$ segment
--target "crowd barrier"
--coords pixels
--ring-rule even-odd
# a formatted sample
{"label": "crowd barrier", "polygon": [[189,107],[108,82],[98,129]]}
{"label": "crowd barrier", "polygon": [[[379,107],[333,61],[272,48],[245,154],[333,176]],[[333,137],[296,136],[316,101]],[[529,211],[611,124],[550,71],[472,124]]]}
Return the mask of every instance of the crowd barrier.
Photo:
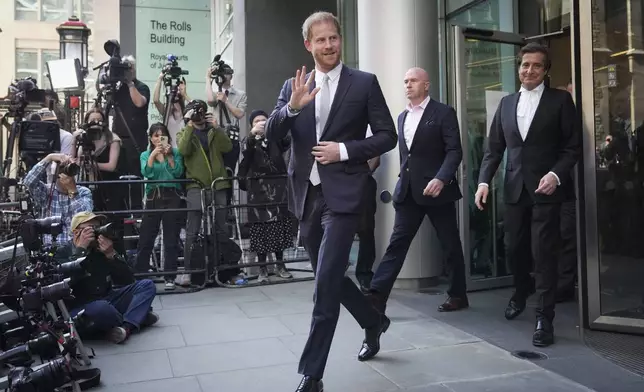
{"label": "crowd barrier", "polygon": [[[176,213],[186,213],[199,210],[202,214],[202,229],[197,239],[203,243],[208,243],[208,235],[206,231],[210,224],[206,202],[209,190],[205,189],[201,193],[201,206],[197,208],[153,209],[129,209],[110,211],[93,211],[98,214],[115,217],[122,216],[124,224],[135,227],[135,234],[123,237],[124,242],[135,241],[139,239],[139,230],[143,215],[149,214]],[[204,276],[202,283],[188,288],[182,287],[171,291],[157,290],[158,295],[187,293],[199,291],[206,287],[210,282],[208,278],[212,272],[212,261],[210,255],[205,251],[204,267],[196,269],[180,269],[169,271],[164,268],[164,256],[163,241],[161,241],[160,261],[156,259],[156,252],[152,251],[152,260],[157,271],[143,272],[138,272],[134,274],[136,278],[160,278],[170,275],[180,275],[187,274]],[[139,184],[143,189],[146,184],[171,183],[187,184],[196,182],[189,179],[163,180],[144,180],[130,176],[121,180],[80,182],[76,185],[84,186],[101,185],[128,186],[131,195],[131,187]],[[178,266],[183,261],[184,257],[178,257]],[[163,283],[164,279],[153,280],[157,283]],[[129,197],[129,206],[133,205]],[[162,228],[158,234],[162,236]]]}
{"label": "crowd barrier", "polygon": [[[214,250],[215,255],[219,254],[220,236],[226,236],[235,240],[242,252],[242,261],[238,264],[223,264],[220,257],[215,260],[213,277],[219,286],[231,288],[248,287],[306,281],[314,280],[312,268],[294,268],[289,265],[296,263],[310,263],[310,259],[303,248],[299,246],[299,224],[294,216],[288,211],[287,198],[286,175],[266,175],[254,177],[242,177],[234,176],[217,179],[211,183],[212,200],[209,215],[213,217],[213,225],[218,225],[216,218],[219,211],[226,211],[227,221],[234,220],[232,233],[216,230],[216,226],[212,227]],[[289,227],[292,229],[289,241],[290,245],[281,252],[282,260],[278,260],[276,256],[272,257],[275,252],[267,252],[266,262],[256,262],[257,255],[253,248],[255,240],[277,241],[280,235],[284,236],[284,230]],[[281,263],[288,267],[288,271],[297,273],[291,278],[280,278],[270,273],[268,282],[258,283],[256,270],[260,267],[276,266]],[[233,284],[220,280],[220,273],[242,268],[249,281],[244,285]],[[224,185],[232,192],[232,199],[225,204],[217,204],[215,194],[219,185]],[[263,232],[266,238],[251,238],[253,234],[261,236]]]}

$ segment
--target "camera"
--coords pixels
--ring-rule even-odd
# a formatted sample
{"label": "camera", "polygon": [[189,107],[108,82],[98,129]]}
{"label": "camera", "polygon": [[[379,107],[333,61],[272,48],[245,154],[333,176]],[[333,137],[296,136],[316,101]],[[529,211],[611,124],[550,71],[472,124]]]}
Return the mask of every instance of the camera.
{"label": "camera", "polygon": [[17,367],[10,370],[8,376],[8,390],[12,392],[45,392],[54,391],[73,379],[72,375],[73,371],[66,358],[62,357],[48,363],[42,367],[36,370],[26,367]]}
{"label": "camera", "polygon": [[63,163],[58,166],[58,172],[66,175],[71,177],[75,177],[79,173],[80,169],[79,165],[73,162],[69,161]]}
{"label": "camera", "polygon": [[43,104],[47,101],[46,91],[38,88],[36,79],[32,77],[26,77],[28,78],[17,79],[10,85],[8,90],[9,100],[9,105],[8,116],[13,117],[23,117],[25,108],[30,104]]}
{"label": "camera", "polygon": [[[42,309],[43,305],[47,302],[55,302],[61,299],[70,297],[72,292],[70,285],[71,278],[66,278],[58,282],[45,286],[39,286],[22,294],[22,307],[25,312],[37,312]],[[55,275],[53,278],[57,278]]]}
{"label": "camera", "polygon": [[130,64],[124,63],[121,58],[120,45],[117,40],[109,40],[104,43],[104,50],[110,57],[102,66],[97,79],[97,84],[110,86],[114,86],[119,82],[124,83],[127,78],[127,73],[131,68]]}
{"label": "camera", "polygon": [[181,69],[178,64],[178,57],[172,54],[168,54],[167,58],[167,62],[162,70],[164,83],[167,87],[171,85],[173,79],[180,80],[183,74],[188,76],[189,72]]}
{"label": "camera", "polygon": [[187,118],[195,123],[201,123],[205,121],[206,115],[208,108],[206,102],[202,100],[194,100],[189,102],[185,109],[185,113],[184,117]]}
{"label": "camera", "polygon": [[33,339],[30,339],[25,343],[12,348],[0,353],[0,364],[9,364],[15,366],[23,366],[31,361],[33,354],[36,354],[48,358],[54,358],[58,352],[58,343],[56,337],[47,333],[43,333]]}
{"label": "camera", "polygon": [[104,225],[94,229],[94,234],[96,238],[101,235],[109,239],[113,240],[117,238],[118,234],[116,226],[112,223],[108,223]]}
{"label": "camera", "polygon": [[232,68],[221,59],[221,55],[217,54],[214,58],[210,66],[211,70],[211,77],[216,83],[220,88],[224,84],[226,75],[232,75],[234,71]]}
{"label": "camera", "polygon": [[20,229],[24,249],[30,251],[36,251],[40,250],[42,243],[40,236],[48,234],[55,238],[62,233],[63,229],[62,219],[59,215],[45,218],[35,219],[32,218],[23,220]]}

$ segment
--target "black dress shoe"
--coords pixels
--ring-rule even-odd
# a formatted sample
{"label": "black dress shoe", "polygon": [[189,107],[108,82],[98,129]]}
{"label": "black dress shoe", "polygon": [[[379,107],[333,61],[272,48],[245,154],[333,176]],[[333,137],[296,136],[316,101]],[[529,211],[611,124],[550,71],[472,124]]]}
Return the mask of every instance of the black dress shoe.
{"label": "black dress shoe", "polygon": [[380,317],[381,318],[380,322],[377,327],[366,329],[365,332],[365,339],[359,352],[358,359],[360,361],[366,361],[372,358],[379,352],[380,348],[380,336],[387,331],[389,327],[391,322],[389,318],[382,314]]}
{"label": "black dress shoe", "polygon": [[304,376],[295,392],[323,392],[323,388],[324,389],[322,380],[318,380],[313,378],[309,376]]}
{"label": "black dress shoe", "polygon": [[525,309],[526,305],[526,299],[511,299],[505,309],[505,318],[508,320],[512,320],[519,316]]}
{"label": "black dress shoe", "polygon": [[442,304],[438,306],[438,312],[448,312],[455,311],[468,308],[469,306],[469,302],[466,295],[460,298],[454,297],[448,297],[446,301]]}
{"label": "black dress shoe", "polygon": [[535,331],[533,335],[533,345],[537,347],[546,347],[552,345],[554,342],[554,328],[551,322],[547,320],[543,319],[538,319],[536,323]]}

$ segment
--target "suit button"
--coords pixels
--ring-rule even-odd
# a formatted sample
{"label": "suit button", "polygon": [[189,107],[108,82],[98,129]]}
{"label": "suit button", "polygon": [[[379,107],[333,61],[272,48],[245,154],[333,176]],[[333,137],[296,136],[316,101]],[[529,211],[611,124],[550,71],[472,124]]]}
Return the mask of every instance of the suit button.
{"label": "suit button", "polygon": [[409,168],[406,168],[406,171],[409,172]]}
{"label": "suit button", "polygon": [[408,154],[408,158],[411,158],[412,155],[410,154],[412,153]]}

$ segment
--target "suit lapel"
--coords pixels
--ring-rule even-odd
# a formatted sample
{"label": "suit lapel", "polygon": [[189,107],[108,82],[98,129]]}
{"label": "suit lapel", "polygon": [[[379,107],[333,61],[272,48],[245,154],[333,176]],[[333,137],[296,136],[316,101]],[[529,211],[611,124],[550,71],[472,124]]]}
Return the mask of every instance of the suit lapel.
{"label": "suit lapel", "polygon": [[405,120],[407,117],[408,111],[404,110],[398,118],[398,132],[399,144],[399,148],[404,157],[408,156],[409,151],[405,140],[404,133],[404,124]]}
{"label": "suit lapel", "polygon": [[[341,71],[339,78],[338,84],[329,113],[329,115],[325,127],[321,133],[321,140],[328,131],[334,119],[336,113],[341,105],[343,100],[351,85],[351,76],[352,72],[351,69],[343,65]],[[318,94],[316,98],[320,95]]]}
{"label": "suit lapel", "polygon": [[549,89],[545,88],[543,92],[531,123],[527,133],[525,141],[527,141],[535,130],[539,130],[542,126],[542,122],[547,121],[546,113],[548,104],[549,93]]}
{"label": "suit lapel", "polygon": [[414,134],[411,145],[410,150],[414,148],[415,142],[418,137],[419,133],[422,132],[423,126],[431,124],[433,115],[436,109],[436,105],[433,104],[434,100],[430,99],[425,109],[424,110],[420,120]]}
{"label": "suit lapel", "polygon": [[507,106],[504,108],[506,112],[505,115],[506,118],[510,119],[510,126],[511,126],[510,130],[517,135],[521,141],[522,139],[518,125],[517,114],[517,109],[519,100],[521,93],[517,92],[518,93],[513,94],[512,98]]}

